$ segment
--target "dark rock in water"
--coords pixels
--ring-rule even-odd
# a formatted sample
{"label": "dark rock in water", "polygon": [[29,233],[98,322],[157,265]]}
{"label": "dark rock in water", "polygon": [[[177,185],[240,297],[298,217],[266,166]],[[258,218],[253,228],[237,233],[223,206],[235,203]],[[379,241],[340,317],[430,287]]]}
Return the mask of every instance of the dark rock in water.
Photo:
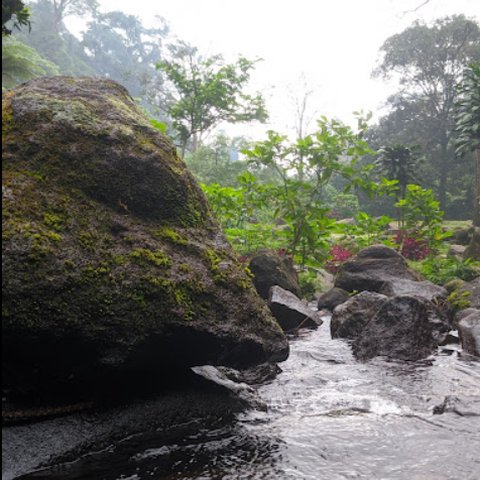
{"label": "dark rock in water", "polygon": [[318,302],[317,306],[319,310],[323,309],[327,309],[331,311],[336,307],[341,304],[347,301],[350,297],[349,292],[337,287],[333,287],[318,298]]}
{"label": "dark rock in water", "polygon": [[468,245],[463,253],[463,258],[465,259],[480,260],[480,227],[474,227],[473,230],[471,239]]}
{"label": "dark rock in water", "polygon": [[288,355],[287,340],[226,241],[207,206],[206,199],[168,138],[153,128],[124,88],[112,81],[84,78],[57,77],[35,79],[4,94],[2,109],[3,131],[2,153],[3,301],[2,345],[4,386],[10,399],[71,396],[80,402],[82,395],[109,394],[114,383],[127,390],[135,383],[165,383],[180,371],[194,365],[217,364],[243,368],[268,361],[283,361]]}
{"label": "dark rock in water", "polygon": [[323,323],[320,314],[312,309],[292,293],[277,286],[271,288],[268,304],[274,316],[284,331],[287,332],[295,330],[299,328],[316,328]]}
{"label": "dark rock in water", "polygon": [[458,330],[461,344],[464,351],[465,352],[471,355],[480,356],[480,311],[476,310],[463,318],[458,323]]}
{"label": "dark rock in water", "polygon": [[294,267],[292,259],[284,255],[283,256],[271,250],[260,250],[250,261],[249,268],[254,276],[253,282],[260,296],[268,301],[270,288],[276,285],[291,292],[299,298],[301,294],[298,279],[298,275]]}
{"label": "dark rock in water", "polygon": [[461,398],[451,395],[447,395],[442,404],[438,405],[433,408],[433,414],[455,413],[461,416],[480,416],[480,397],[469,397]]}
{"label": "dark rock in water", "polygon": [[374,316],[379,309],[389,299],[384,295],[373,292],[364,291],[350,298],[344,303],[336,307],[332,316],[330,326],[332,338],[344,338],[353,339],[357,337],[366,325]]}
{"label": "dark rock in water", "polygon": [[405,296],[399,296],[388,300],[383,304],[371,320],[367,324],[353,343],[353,353],[359,360],[366,360],[379,355],[402,360],[418,360],[426,357],[433,353],[437,346],[443,342],[450,329],[448,319],[430,302],[421,297]]}
{"label": "dark rock in water", "polygon": [[[2,428],[2,480],[10,480],[39,468],[71,461],[81,462],[82,455],[100,451],[112,445],[119,450],[124,439],[135,435],[150,438],[155,435],[158,445],[167,445],[180,439],[184,439],[204,428],[220,428],[224,423],[233,422],[234,414],[243,411],[254,397],[246,386],[238,386],[238,394],[232,390],[233,386],[227,382],[223,385],[189,372],[190,378],[184,385],[163,394],[143,399],[138,399],[130,404],[96,410],[43,421],[38,423]],[[48,474],[37,473],[41,478],[48,478]],[[59,466],[53,468],[57,474]]]}
{"label": "dark rock in water", "polygon": [[395,250],[384,245],[373,245],[362,250],[354,257],[342,265],[335,279],[335,286],[343,289],[349,292],[359,291],[384,292],[395,295],[395,293],[389,293],[388,289],[394,290],[393,284],[399,280],[404,280],[417,281],[421,280],[420,276],[415,272],[409,269],[405,259]]}

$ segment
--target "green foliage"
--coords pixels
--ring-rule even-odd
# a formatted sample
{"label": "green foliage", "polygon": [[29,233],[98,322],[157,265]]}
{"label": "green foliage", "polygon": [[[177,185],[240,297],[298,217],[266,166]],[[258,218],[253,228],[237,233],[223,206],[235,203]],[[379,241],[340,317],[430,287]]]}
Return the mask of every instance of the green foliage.
{"label": "green foliage", "polygon": [[399,191],[399,197],[404,198],[406,193],[407,185],[417,180],[417,175],[419,167],[419,162],[423,159],[420,155],[420,145],[409,146],[401,144],[393,144],[395,145],[381,147],[378,154],[375,164],[379,166],[381,172],[385,175],[387,179],[398,181]]}
{"label": "green foliage", "polygon": [[379,121],[379,125],[372,135],[375,139],[372,145],[393,144],[398,143],[419,144],[426,155],[426,162],[421,166],[422,186],[432,188],[436,192],[443,210],[448,207],[449,194],[455,196],[464,207],[456,207],[456,211],[471,210],[464,182],[457,184],[455,180],[465,172],[465,161],[455,157],[453,143],[454,106],[457,95],[456,85],[461,79],[464,69],[473,61],[480,59],[480,28],[477,22],[462,15],[455,15],[450,17],[441,18],[429,25],[417,21],[402,32],[394,35],[387,39],[381,48],[382,60],[374,74],[398,79],[399,88],[397,93],[388,99],[391,109],[390,113]]}
{"label": "green foliage", "polygon": [[40,55],[35,49],[24,44],[11,35],[2,39],[2,88],[10,88],[22,82],[38,76],[49,75],[55,75],[59,73],[59,68],[54,64]]}
{"label": "green foliage", "polygon": [[430,256],[422,262],[411,262],[412,267],[418,271],[428,280],[436,284],[443,285],[455,279],[460,279],[466,281],[471,281],[479,275],[480,271],[480,262],[475,262],[470,259],[460,260],[454,257]]}
{"label": "green foliage", "polygon": [[29,30],[31,26],[30,21],[30,13],[28,7],[26,7],[23,1],[19,0],[2,0],[2,37],[13,34],[11,29],[5,25],[10,21],[12,21],[13,28],[19,29],[23,26],[28,26]]}
{"label": "green foliage", "polygon": [[471,303],[469,299],[471,292],[467,291],[460,292],[456,290],[451,292],[447,298],[446,301],[449,310],[453,313],[470,307]]}
{"label": "green foliage", "polygon": [[179,136],[183,156],[190,141],[190,151],[195,151],[201,141],[203,135],[222,122],[233,123],[244,122],[256,119],[262,121],[268,118],[263,99],[260,94],[250,95],[244,91],[248,83],[251,71],[256,63],[240,56],[236,62],[231,64],[225,64],[221,55],[217,55],[206,58],[202,58],[198,53],[197,49],[185,43],[181,42],[171,47],[171,60],[165,60],[158,63],[157,68],[162,71],[166,78],[168,85],[160,91],[162,97],[160,101],[166,106],[166,111],[173,121],[173,125]]}
{"label": "green foliage", "polygon": [[383,243],[391,246],[393,245],[387,236],[386,233],[393,219],[391,217],[384,215],[378,217],[372,216],[364,212],[358,212],[354,218],[355,222],[351,225],[347,224],[342,225],[342,233],[344,234],[343,243],[349,244],[355,246],[354,251],[375,243]]}
{"label": "green foliage", "polygon": [[455,120],[457,137],[456,138],[456,153],[461,155],[468,151],[472,151],[480,148],[480,62],[470,64],[472,65],[465,70],[463,80],[458,88],[458,97],[456,105],[456,111]]}
{"label": "green foliage", "polygon": [[238,186],[237,177],[243,172],[247,170],[248,166],[246,161],[239,159],[239,152],[248,147],[249,143],[244,137],[237,137],[231,138],[223,134],[217,134],[211,142],[199,146],[196,151],[185,155],[184,159],[191,171],[200,182],[206,184],[212,184],[217,183],[223,186]]}
{"label": "green foliage", "polygon": [[440,210],[439,203],[430,189],[424,189],[417,185],[409,184],[406,189],[405,198],[398,201],[395,205],[400,211],[404,222],[404,226],[408,231],[415,232],[416,236],[423,239],[428,239],[432,244],[439,241],[451,235],[442,230],[443,211]]}

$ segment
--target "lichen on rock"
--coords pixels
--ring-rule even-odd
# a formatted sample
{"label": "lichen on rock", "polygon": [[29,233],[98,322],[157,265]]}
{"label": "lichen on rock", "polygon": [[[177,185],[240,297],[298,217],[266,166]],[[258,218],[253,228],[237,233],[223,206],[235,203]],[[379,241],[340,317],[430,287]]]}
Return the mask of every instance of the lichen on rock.
{"label": "lichen on rock", "polygon": [[119,379],[151,374],[160,380],[182,368],[207,363],[244,367],[272,360],[284,360],[289,352],[286,339],[262,300],[257,295],[248,276],[225,241],[201,191],[169,139],[153,128],[123,87],[111,81],[86,78],[54,77],[33,80],[4,94],[2,142],[3,310],[3,333],[4,387],[12,394],[46,395],[48,391],[94,388]]}

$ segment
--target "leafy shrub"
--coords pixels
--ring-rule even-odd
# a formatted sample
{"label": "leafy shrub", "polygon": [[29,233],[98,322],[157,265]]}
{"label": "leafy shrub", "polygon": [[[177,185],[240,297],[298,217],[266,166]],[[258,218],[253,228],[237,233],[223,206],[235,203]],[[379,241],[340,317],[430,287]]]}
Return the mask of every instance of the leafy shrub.
{"label": "leafy shrub", "polygon": [[424,276],[433,283],[443,285],[456,278],[466,281],[470,281],[480,275],[480,262],[475,262],[470,259],[460,260],[453,257],[445,257],[447,258],[430,256],[420,263],[411,265],[415,268]]}

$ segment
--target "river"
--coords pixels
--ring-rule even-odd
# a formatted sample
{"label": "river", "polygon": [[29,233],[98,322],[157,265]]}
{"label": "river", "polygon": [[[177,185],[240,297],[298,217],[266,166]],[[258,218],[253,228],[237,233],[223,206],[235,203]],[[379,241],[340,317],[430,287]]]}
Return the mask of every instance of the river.
{"label": "river", "polygon": [[[267,408],[254,408],[237,414],[232,418],[203,422],[199,419],[192,419],[167,435],[161,430],[150,430],[128,437],[101,451],[62,465],[17,477],[22,479],[79,480],[279,479],[326,480],[364,479],[371,480],[480,480],[480,361],[462,357],[459,347],[452,345],[439,349],[438,353],[425,361],[414,363],[389,361],[378,358],[367,363],[356,362],[346,341],[330,339],[328,317],[324,323],[317,331],[306,331],[291,340],[291,354],[276,379],[258,388],[258,396]],[[446,396],[455,396],[463,406],[456,410],[434,415],[433,408],[442,403]]]}

